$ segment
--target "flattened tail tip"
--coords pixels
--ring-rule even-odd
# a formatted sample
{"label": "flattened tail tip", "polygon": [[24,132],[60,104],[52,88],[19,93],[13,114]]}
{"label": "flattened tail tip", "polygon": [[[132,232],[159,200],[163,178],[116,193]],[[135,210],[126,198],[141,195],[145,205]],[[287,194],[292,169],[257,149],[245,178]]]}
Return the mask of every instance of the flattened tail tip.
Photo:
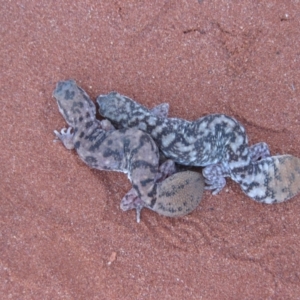
{"label": "flattened tail tip", "polygon": [[287,155],[279,155],[266,158],[258,162],[263,170],[254,179],[254,183],[251,188],[243,189],[247,196],[260,203],[269,204],[281,203],[289,200],[296,196],[300,193],[300,159],[294,156],[285,154]]}
{"label": "flattened tail tip", "polygon": [[163,181],[158,185],[158,197],[156,205],[157,206],[152,209],[159,214],[169,217],[181,217],[186,215],[190,213],[197,208],[199,204],[202,199],[204,188],[204,179],[201,173],[196,172],[192,171],[182,171],[184,172],[179,172],[172,175]]}

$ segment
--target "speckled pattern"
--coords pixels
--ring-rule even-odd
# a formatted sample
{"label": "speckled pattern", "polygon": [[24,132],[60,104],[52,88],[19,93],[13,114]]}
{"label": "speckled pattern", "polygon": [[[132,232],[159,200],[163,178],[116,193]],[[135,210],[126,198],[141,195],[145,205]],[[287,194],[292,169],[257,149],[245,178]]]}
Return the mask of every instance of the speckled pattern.
{"label": "speckled pattern", "polygon": [[[287,155],[279,155],[265,158],[259,161],[252,163],[248,173],[246,173],[243,180],[245,181],[240,184],[243,191],[252,198],[259,201],[262,197],[269,201],[265,203],[279,203],[288,200],[297,195],[300,191],[300,159],[294,156],[285,154]],[[268,194],[268,198],[264,197]]]}
{"label": "speckled pattern", "polygon": [[141,223],[137,227],[134,209],[125,213],[119,208],[120,200],[132,186],[125,173],[91,169],[81,160],[75,151],[68,151],[58,142],[54,142],[53,130],[67,126],[52,95],[56,82],[73,77],[94,101],[97,95],[116,91],[138,101],[149,108],[166,101],[170,103],[170,116],[193,120],[208,114],[219,113],[233,116],[244,125],[251,145],[264,140],[269,145],[272,155],[289,154],[300,158],[300,14],[299,0],[283,1],[222,1],[218,0],[160,1],[138,0],[110,1],[51,1],[47,0],[13,1],[1,0],[1,41],[0,45],[1,85],[0,224],[0,299],[44,300],[103,299],[128,300],[187,299],[191,300],[240,299],[298,299],[300,294],[300,194],[280,205],[263,205],[249,199],[235,182],[227,178],[227,185],[216,197],[206,190],[200,204],[194,212],[182,218],[168,218],[143,208]]}
{"label": "speckled pattern", "polygon": [[[300,190],[300,171],[298,159],[290,156],[270,157],[269,149],[266,143],[259,143],[249,147],[245,128],[234,118],[221,114],[208,115],[192,122],[177,118],[167,118],[168,110],[168,104],[162,104],[150,110],[129,98],[113,92],[107,95],[100,95],[97,99],[100,114],[111,121],[119,128],[128,128],[135,127],[148,133],[152,136],[161,151],[169,158],[180,164],[195,166],[204,166],[203,173],[208,185],[206,189],[214,190],[212,194],[217,194],[226,184],[225,177],[229,177],[238,183],[246,194],[256,201],[269,204],[286,201],[296,195]],[[295,166],[291,164],[291,160],[296,162]],[[287,176],[288,171],[291,175]]]}
{"label": "speckled pattern", "polygon": [[[133,187],[124,197],[121,202],[122,210],[137,209],[137,221],[140,222],[140,212],[142,208],[146,207],[166,216],[182,216],[194,210],[201,200],[203,189],[203,179],[197,172],[181,172],[176,175],[176,182],[181,186],[181,190],[172,194],[165,192],[175,188],[171,180],[162,180],[175,172],[175,166],[172,160],[168,160],[159,167],[159,152],[157,147],[150,135],[136,128],[116,130],[107,119],[100,121],[96,119],[96,107],[85,91],[78,86],[74,80],[59,81],[53,94],[57,102],[59,110],[70,127],[66,131],[65,127],[61,132],[54,131],[56,135],[63,143],[67,149],[75,149],[80,157],[88,166],[101,170],[111,170],[127,173]],[[182,195],[187,194],[188,202]],[[182,175],[182,185],[180,179]]]}

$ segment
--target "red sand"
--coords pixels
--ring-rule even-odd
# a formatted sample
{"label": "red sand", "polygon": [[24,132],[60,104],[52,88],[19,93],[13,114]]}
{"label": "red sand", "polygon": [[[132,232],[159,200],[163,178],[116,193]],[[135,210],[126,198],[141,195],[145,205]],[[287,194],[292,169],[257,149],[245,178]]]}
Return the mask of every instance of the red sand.
{"label": "red sand", "polygon": [[300,4],[298,0],[284,1],[195,1],[139,1],[135,0],[119,1],[29,1],[1,1],[0,20],[1,103],[0,122],[1,127],[0,214],[0,299],[300,299],[300,195],[284,204],[269,206],[256,203],[243,194],[238,185],[229,180],[225,189],[217,197],[206,191],[200,207],[189,216],[179,219],[164,218],[148,210],[143,211],[141,224],[136,224],[134,211],[122,212],[119,208],[120,199],[131,186],[124,174],[89,169],[74,152],[66,150],[60,143],[53,143],[53,130],[66,126],[51,95],[57,80],[73,78],[95,99],[96,95],[115,90],[151,107],[162,102],[170,102],[171,115],[192,120],[209,113],[225,113],[235,117],[246,126],[251,144],[261,141],[267,142],[273,155],[288,153],[300,157]]}

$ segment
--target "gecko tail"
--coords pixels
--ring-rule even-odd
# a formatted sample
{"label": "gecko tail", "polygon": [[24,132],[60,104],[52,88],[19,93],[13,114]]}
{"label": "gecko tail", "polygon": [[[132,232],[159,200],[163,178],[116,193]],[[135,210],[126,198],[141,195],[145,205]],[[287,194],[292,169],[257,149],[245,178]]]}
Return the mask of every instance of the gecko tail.
{"label": "gecko tail", "polygon": [[264,158],[256,162],[254,162],[250,165],[251,173],[246,174],[240,185],[242,189],[248,196],[257,201],[262,203],[269,204],[280,203],[288,200],[300,193],[300,159],[294,156],[285,154],[287,155],[278,155]]}

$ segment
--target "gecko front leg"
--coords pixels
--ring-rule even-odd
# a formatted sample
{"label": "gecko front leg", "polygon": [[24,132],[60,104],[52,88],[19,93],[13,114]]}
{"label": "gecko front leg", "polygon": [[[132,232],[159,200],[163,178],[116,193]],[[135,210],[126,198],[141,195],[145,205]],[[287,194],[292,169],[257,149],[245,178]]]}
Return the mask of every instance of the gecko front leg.
{"label": "gecko front leg", "polygon": [[[62,142],[65,147],[69,150],[75,149],[74,148],[74,144],[73,140],[74,136],[74,131],[72,134],[71,132],[73,129],[73,127],[70,127],[66,128],[62,128],[60,132],[56,130],[54,130],[54,133],[57,139]],[[115,130],[115,128],[109,120],[106,119],[101,121],[96,120],[97,123],[98,121],[98,125],[99,129],[102,129],[106,131]]]}
{"label": "gecko front leg", "polygon": [[68,129],[64,128],[59,132],[56,130],[54,130],[54,134],[55,134],[57,139],[61,141],[66,148],[70,150],[74,149],[74,144],[73,139],[74,133],[71,133],[72,129],[73,129],[72,127],[68,127]]}

